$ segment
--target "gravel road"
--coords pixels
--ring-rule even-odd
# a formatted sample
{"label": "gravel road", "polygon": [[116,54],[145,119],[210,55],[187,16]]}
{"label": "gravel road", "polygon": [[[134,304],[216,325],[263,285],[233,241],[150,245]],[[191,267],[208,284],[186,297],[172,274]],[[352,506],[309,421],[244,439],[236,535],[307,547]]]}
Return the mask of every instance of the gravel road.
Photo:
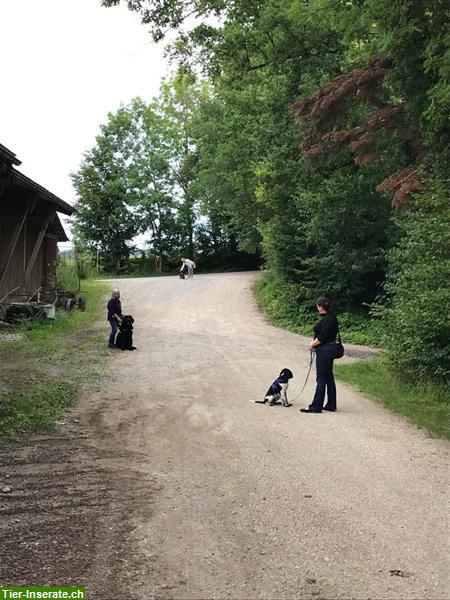
{"label": "gravel road", "polygon": [[57,432],[11,448],[0,469],[0,483],[11,485],[12,493],[0,497],[0,583],[84,583],[95,600],[172,598],[189,599],[448,599],[450,595],[448,541],[448,443],[428,436],[349,387],[338,383],[338,412],[315,415],[300,414],[299,408],[308,404],[314,387],[313,375],[303,396],[292,408],[268,407],[250,402],[261,397],[283,366],[295,373],[288,394],[292,401],[301,389],[308,365],[307,339],[266,325],[250,292],[255,273],[195,276],[190,282],[175,277],[119,280],[124,310],[135,317],[135,352],[111,351],[107,384],[96,393],[83,394],[78,405]]}

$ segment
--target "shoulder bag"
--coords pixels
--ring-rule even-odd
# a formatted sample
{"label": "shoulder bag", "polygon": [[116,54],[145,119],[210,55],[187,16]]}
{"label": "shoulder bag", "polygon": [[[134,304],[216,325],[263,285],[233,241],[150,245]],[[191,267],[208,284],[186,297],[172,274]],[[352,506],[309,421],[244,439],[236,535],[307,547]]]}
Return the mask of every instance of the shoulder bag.
{"label": "shoulder bag", "polygon": [[345,352],[344,346],[343,346],[339,330],[338,330],[337,334],[338,340],[336,343],[336,359],[342,358]]}

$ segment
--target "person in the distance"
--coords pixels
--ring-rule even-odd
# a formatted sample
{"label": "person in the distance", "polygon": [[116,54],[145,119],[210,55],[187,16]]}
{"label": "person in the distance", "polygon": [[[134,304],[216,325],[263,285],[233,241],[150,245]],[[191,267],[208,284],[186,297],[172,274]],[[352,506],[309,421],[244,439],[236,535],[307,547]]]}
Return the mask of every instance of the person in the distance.
{"label": "person in the distance", "polygon": [[194,261],[187,258],[182,258],[181,261],[182,261],[182,265],[180,269],[180,272],[182,272],[186,266],[188,273],[187,279],[192,279],[193,277],[193,272],[196,267],[196,263]]}

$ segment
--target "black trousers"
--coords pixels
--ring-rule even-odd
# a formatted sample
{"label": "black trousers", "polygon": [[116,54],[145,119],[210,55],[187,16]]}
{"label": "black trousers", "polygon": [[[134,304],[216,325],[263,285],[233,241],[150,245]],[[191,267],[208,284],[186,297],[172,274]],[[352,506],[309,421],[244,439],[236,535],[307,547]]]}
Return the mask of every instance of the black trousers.
{"label": "black trousers", "polygon": [[325,344],[321,344],[316,347],[316,366],[317,376],[316,380],[317,384],[313,400],[309,407],[310,410],[317,411],[321,411],[324,405],[325,391],[327,395],[327,408],[331,410],[336,410],[336,388],[333,373],[333,362],[336,357],[336,344],[332,342]]}

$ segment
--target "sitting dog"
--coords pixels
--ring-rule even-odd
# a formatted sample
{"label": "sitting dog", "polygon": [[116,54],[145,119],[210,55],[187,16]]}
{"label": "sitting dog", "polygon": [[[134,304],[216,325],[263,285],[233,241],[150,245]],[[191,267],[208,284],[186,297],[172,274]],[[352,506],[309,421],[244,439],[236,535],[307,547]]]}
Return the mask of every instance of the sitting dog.
{"label": "sitting dog", "polygon": [[180,272],[179,275],[180,279],[185,279],[185,274]]}
{"label": "sitting dog", "polygon": [[291,406],[287,398],[287,391],[289,384],[289,380],[293,378],[291,370],[284,368],[273,382],[267,391],[264,400],[257,400],[254,402],[263,404],[268,403],[269,407],[277,404],[280,399],[283,406],[287,407]]}
{"label": "sitting dog", "polygon": [[119,330],[117,334],[115,345],[122,350],[134,350],[137,348],[134,347],[132,342],[134,318],[130,315],[125,315],[119,325]]}

